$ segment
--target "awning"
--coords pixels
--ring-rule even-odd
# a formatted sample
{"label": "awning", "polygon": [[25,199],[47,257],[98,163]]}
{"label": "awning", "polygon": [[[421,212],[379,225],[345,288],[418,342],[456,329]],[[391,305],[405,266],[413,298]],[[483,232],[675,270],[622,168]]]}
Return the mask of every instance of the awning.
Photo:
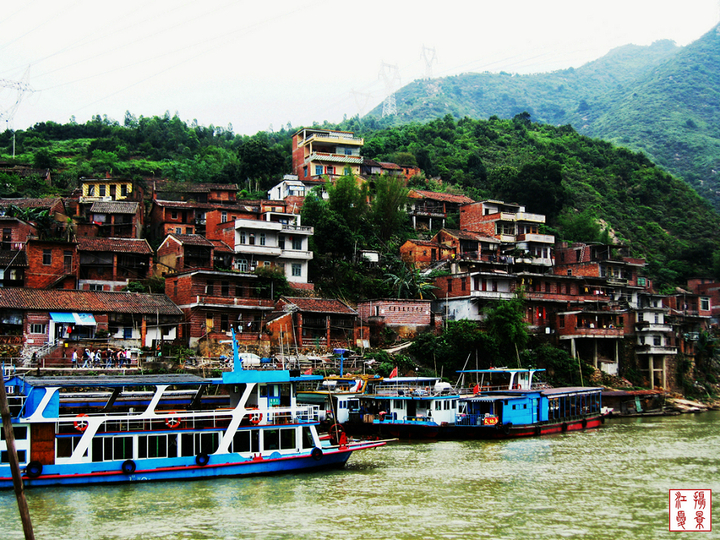
{"label": "awning", "polygon": [[74,313],[60,312],[50,312],[50,316],[53,321],[59,323],[70,323],[85,326],[96,326],[97,324],[92,313],[80,313],[72,312]]}
{"label": "awning", "polygon": [[75,323],[75,319],[72,313],[50,312],[50,316],[53,321],[61,323]]}

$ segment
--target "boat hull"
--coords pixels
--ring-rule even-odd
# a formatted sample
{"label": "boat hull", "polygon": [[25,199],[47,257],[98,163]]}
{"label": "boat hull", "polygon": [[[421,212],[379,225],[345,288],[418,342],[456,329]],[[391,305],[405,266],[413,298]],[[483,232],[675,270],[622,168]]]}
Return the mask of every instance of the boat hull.
{"label": "boat hull", "polygon": [[345,424],[347,431],[354,434],[377,435],[381,437],[388,436],[401,439],[473,440],[506,439],[548,435],[599,428],[604,422],[604,415],[593,415],[587,417],[561,421],[521,425],[491,425],[493,426],[452,424],[433,425],[414,422],[410,423],[396,421],[367,424]]}
{"label": "boat hull", "polygon": [[[237,454],[211,455],[205,465],[198,464],[198,459],[192,458],[147,459],[133,461],[133,472],[129,474],[123,472],[124,461],[80,464],[46,465],[39,476],[32,478],[24,471],[23,480],[25,487],[63,486],[196,479],[280,474],[343,467],[354,451],[381,446],[386,443],[373,441],[329,449],[324,447],[321,455],[305,452],[301,455],[284,456],[276,453],[263,457],[243,457]],[[0,489],[12,489],[13,485],[8,466],[0,469]]]}

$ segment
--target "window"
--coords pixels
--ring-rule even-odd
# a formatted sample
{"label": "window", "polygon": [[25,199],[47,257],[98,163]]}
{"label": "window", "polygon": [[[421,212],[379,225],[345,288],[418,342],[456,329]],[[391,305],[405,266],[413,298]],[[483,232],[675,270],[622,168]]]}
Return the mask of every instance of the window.
{"label": "window", "polygon": [[43,265],[51,265],[52,263],[52,251],[49,249],[43,249],[43,257],[42,261]]}
{"label": "window", "polygon": [[177,227],[176,229],[175,227],[175,232],[178,234],[182,234],[182,229],[181,227]]}
{"label": "window", "polygon": [[178,214],[177,210],[173,210],[172,212],[171,210],[171,219],[175,219],[174,220],[178,218]]}
{"label": "window", "polygon": [[350,167],[346,167],[345,166],[343,175],[349,176],[350,175],[352,171]]}
{"label": "window", "polygon": [[104,197],[106,194],[106,187],[105,185],[101,185],[98,187],[99,195],[99,196]]}
{"label": "window", "polygon": [[222,211],[221,214],[221,222],[223,223],[227,222],[227,217],[228,215],[226,211]]}
{"label": "window", "polygon": [[133,335],[133,331],[132,327],[124,327],[123,330],[123,339],[132,339]]}
{"label": "window", "polygon": [[228,314],[221,314],[220,319],[220,328],[221,332],[225,332],[229,331],[229,321]]}
{"label": "window", "polygon": [[214,281],[210,280],[209,279],[206,283],[205,292],[206,295],[211,295],[211,297],[214,293]]}
{"label": "window", "polygon": [[247,239],[246,238],[246,234],[244,230],[240,230],[239,233],[239,243],[242,244],[246,244]]}
{"label": "window", "polygon": [[320,165],[316,165],[315,168],[315,175],[317,175],[318,176],[323,174],[323,167]]}
{"label": "window", "polygon": [[654,336],[653,338],[653,342],[654,346],[662,346],[662,337],[660,336]]}
{"label": "window", "polygon": [[302,238],[300,237],[293,237],[292,240],[292,249],[295,250],[302,250]]}
{"label": "window", "polygon": [[284,250],[285,248],[285,237],[284,235],[280,235],[278,238],[278,244],[280,248]]}
{"label": "window", "polygon": [[300,264],[298,263],[293,263],[292,266],[292,276],[297,277],[298,277],[302,275],[302,268]]}
{"label": "window", "polygon": [[101,284],[89,284],[88,286],[88,290],[93,291],[98,291],[102,292],[103,290],[103,285]]}
{"label": "window", "polygon": [[91,197],[94,196],[95,192],[95,186],[93,185],[88,185],[87,188],[87,196]]}
{"label": "window", "polygon": [[701,310],[705,311],[710,310],[710,298],[708,297],[701,297],[700,301],[701,305]]}
{"label": "window", "polygon": [[329,175],[334,175],[335,173],[335,168],[332,166],[327,166],[326,169],[326,173]]}
{"label": "window", "polygon": [[245,259],[240,259],[238,262],[238,271],[243,272],[247,272],[248,270],[248,261]]}
{"label": "window", "polygon": [[230,292],[230,287],[229,282],[225,281],[221,281],[221,295],[224,296],[229,296]]}
{"label": "window", "polygon": [[124,184],[123,183],[120,187],[120,194],[122,197],[126,197],[128,194],[128,186]]}
{"label": "window", "polygon": [[259,234],[259,245],[264,246],[266,245],[266,233],[262,232],[260,233]]}
{"label": "window", "polygon": [[44,324],[39,324],[35,323],[37,324],[31,324],[30,329],[30,333],[35,334],[45,334],[46,332],[46,325]]}

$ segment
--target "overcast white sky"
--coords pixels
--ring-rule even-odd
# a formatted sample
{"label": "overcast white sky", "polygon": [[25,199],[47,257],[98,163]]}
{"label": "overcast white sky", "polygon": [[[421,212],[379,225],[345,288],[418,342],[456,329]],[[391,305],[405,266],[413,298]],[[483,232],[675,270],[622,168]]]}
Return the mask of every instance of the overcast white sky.
{"label": "overcast white sky", "polygon": [[[448,0],[441,2],[394,0],[331,1],[327,0],[24,0],[5,3],[0,15],[0,128],[24,129],[40,121],[68,122],[73,116],[82,124],[95,114],[105,115],[122,123],[126,110],[137,116],[162,115],[166,111],[202,125],[232,126],[236,133],[252,134],[291,123],[296,127],[326,120],[337,123],[345,115],[365,114],[384,99],[387,85],[381,74],[383,63],[397,67],[396,87],[423,77],[429,63],[434,77],[481,71],[531,73],[578,67],[624,44],[648,45],[659,39],[670,39],[685,46],[710,30],[720,20],[719,0]],[[19,94],[7,83],[26,80],[34,92],[24,94],[13,118],[7,117]],[[394,75],[394,69],[385,68],[385,75]]]}

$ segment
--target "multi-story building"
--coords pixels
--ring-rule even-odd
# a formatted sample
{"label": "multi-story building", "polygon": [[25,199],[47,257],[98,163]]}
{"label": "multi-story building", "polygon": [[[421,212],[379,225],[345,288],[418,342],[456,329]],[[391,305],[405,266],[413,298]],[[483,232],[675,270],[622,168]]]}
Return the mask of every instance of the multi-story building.
{"label": "multi-story building", "polygon": [[[466,196],[420,190],[409,190],[406,210],[411,219],[414,230],[431,230],[445,227],[448,214],[454,213],[458,213],[462,205],[470,204],[474,201]],[[466,226],[460,229],[476,230]]]}
{"label": "multi-story building", "polygon": [[242,272],[251,272],[259,266],[272,266],[280,269],[291,284],[299,284],[308,283],[308,264],[314,255],[309,247],[309,239],[313,233],[313,227],[301,226],[301,216],[282,212],[268,211],[263,214],[263,220],[236,219],[234,223],[235,231],[234,237],[235,263],[236,269]]}
{"label": "multi-story building", "polygon": [[146,239],[124,238],[90,238],[82,237],[78,239],[77,248],[79,257],[78,280],[78,289],[83,290],[106,291],[120,291],[132,281],[142,281],[150,276],[152,269],[152,261],[153,251]]}
{"label": "multi-story building", "polygon": [[331,180],[335,177],[352,174],[359,175],[362,162],[360,151],[364,143],[363,139],[355,136],[352,132],[311,128],[305,128],[294,133],[292,141],[292,162],[293,172],[300,181],[321,180],[325,177]]}
{"label": "multi-story building", "polygon": [[258,291],[258,276],[250,273],[224,272],[205,270],[197,270],[170,275],[166,277],[166,293],[184,313],[184,322],[179,337],[191,347],[196,347],[202,344],[216,344],[231,335],[231,328],[235,328],[237,338],[242,341],[251,342],[268,341],[265,335],[265,322],[269,313],[273,311],[275,303],[269,295],[261,296]]}

